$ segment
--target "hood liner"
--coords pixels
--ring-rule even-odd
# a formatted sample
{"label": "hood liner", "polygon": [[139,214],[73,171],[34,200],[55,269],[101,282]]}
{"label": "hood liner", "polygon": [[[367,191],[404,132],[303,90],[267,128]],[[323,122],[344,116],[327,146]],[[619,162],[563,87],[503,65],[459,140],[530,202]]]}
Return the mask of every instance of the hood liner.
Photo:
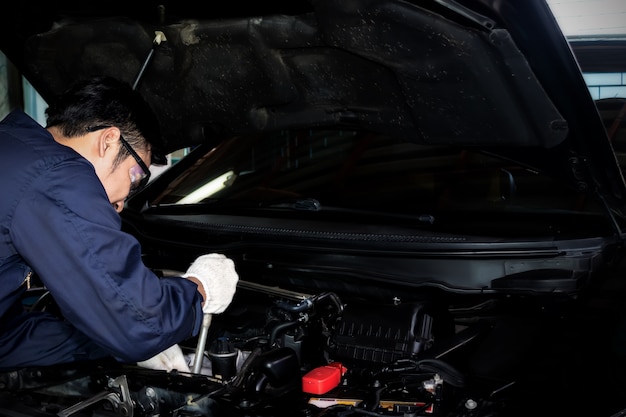
{"label": "hood liner", "polygon": [[[587,121],[595,110],[573,55],[548,9],[541,0],[490,9],[482,2],[464,1],[490,16],[483,18],[453,1],[439,0],[429,4],[430,10],[406,2],[362,0],[340,2],[321,0],[312,2],[312,9],[296,14],[279,13],[268,3],[269,13],[242,17],[228,13],[206,20],[197,11],[169,22],[158,23],[129,13],[116,15],[112,6],[107,13],[67,13],[45,29],[22,28],[23,51],[3,40],[3,47],[44,97],[61,92],[72,80],[97,74],[113,76],[134,83],[141,72],[138,88],[156,111],[163,137],[162,149],[167,152],[232,135],[308,126],[339,125],[385,132],[424,144],[468,146],[488,150],[564,179],[576,187],[598,190],[609,202],[622,204],[624,183],[600,119]],[[167,41],[153,44],[157,32],[163,32]],[[142,67],[153,49],[153,55],[142,73]],[[525,21],[534,21],[530,34]],[[15,32],[3,37],[15,40]]]}
{"label": "hood liner", "polygon": [[[534,146],[549,148],[563,141],[567,132],[567,125],[546,95],[506,30],[480,31],[466,28],[424,10],[400,4],[389,3],[356,10],[342,9],[327,10],[317,19],[311,14],[202,22],[187,21],[158,28],[144,25],[124,18],[114,18],[63,25],[27,41],[26,56],[37,57],[29,64],[43,71],[56,70],[46,78],[57,94],[72,79],[103,73],[133,82],[150,51],[157,30],[162,31],[167,40],[156,47],[138,88],[158,112],[167,152],[218,136],[288,128],[304,125],[315,126],[334,124],[368,126],[373,130],[390,131],[409,139],[430,144],[453,144],[473,146]],[[376,15],[376,21],[362,19],[368,15]]]}

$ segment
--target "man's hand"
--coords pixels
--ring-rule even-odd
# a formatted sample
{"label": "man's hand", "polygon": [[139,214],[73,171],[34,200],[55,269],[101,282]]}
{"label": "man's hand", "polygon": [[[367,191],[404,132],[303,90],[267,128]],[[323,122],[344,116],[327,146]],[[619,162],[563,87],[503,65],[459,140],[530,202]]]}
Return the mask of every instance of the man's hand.
{"label": "man's hand", "polygon": [[190,372],[190,369],[179,345],[175,344],[164,351],[145,361],[138,362],[137,364],[142,367],[151,369],[160,370],[171,371],[175,369],[181,372]]}
{"label": "man's hand", "polygon": [[202,255],[195,260],[183,276],[185,278],[192,279],[194,282],[199,281],[202,286],[201,292],[204,291],[205,298],[202,311],[206,314],[218,314],[223,312],[231,302],[235,292],[238,279],[238,275],[236,271],[232,260],[221,254],[215,254]]}

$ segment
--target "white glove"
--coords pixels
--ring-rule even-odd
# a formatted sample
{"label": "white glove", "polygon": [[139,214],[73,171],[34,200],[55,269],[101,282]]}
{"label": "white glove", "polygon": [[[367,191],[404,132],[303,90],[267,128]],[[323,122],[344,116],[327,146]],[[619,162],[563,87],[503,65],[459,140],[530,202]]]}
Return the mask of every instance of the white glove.
{"label": "white glove", "polygon": [[212,253],[214,254],[203,255],[197,258],[182,277],[195,277],[200,281],[204,289],[205,295],[205,301],[203,307],[203,313],[218,314],[223,312],[231,302],[235,292],[238,279],[238,275],[236,271],[232,260],[221,254]]}
{"label": "white glove", "polygon": [[137,364],[142,367],[151,369],[160,370],[171,371],[175,369],[181,372],[190,372],[190,369],[179,345],[175,344],[169,348],[153,357],[145,361],[138,362]]}

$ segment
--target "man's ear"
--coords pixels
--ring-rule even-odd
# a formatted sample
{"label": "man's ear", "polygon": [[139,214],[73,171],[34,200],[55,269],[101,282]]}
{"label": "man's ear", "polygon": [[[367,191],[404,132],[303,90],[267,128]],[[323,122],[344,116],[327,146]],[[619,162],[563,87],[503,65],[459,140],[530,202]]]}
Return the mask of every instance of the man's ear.
{"label": "man's ear", "polygon": [[104,157],[107,151],[113,149],[112,145],[119,141],[119,130],[115,127],[108,127],[110,128],[103,129],[97,139],[98,143],[97,143],[99,155],[100,157]]}

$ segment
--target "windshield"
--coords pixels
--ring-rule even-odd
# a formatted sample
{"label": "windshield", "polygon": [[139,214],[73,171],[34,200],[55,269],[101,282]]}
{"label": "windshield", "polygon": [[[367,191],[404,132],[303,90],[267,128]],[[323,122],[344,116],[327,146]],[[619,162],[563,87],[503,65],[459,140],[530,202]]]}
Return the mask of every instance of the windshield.
{"label": "windshield", "polygon": [[176,178],[169,181],[168,188],[150,202],[150,206],[201,204],[210,204],[216,207],[243,208],[280,207],[281,203],[288,203],[284,207],[311,211],[338,210],[394,215],[408,215],[423,219],[444,213],[476,213],[489,216],[495,213],[538,213],[562,216],[566,213],[577,216],[603,213],[591,198],[539,173],[483,153],[463,149],[419,145],[392,137],[368,132],[337,130],[303,130],[228,139],[213,149],[196,149],[187,158],[192,157],[192,163]]}

